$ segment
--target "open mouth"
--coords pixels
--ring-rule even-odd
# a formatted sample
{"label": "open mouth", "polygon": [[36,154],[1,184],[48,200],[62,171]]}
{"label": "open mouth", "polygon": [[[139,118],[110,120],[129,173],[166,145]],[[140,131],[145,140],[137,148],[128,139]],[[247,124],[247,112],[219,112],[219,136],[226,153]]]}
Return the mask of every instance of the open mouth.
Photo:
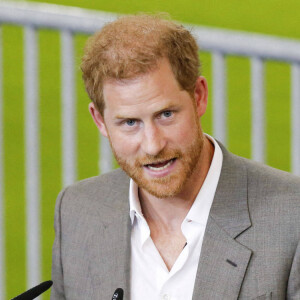
{"label": "open mouth", "polygon": [[147,164],[146,167],[150,169],[150,170],[159,171],[163,170],[169,167],[176,159],[177,158],[175,158],[168,160],[164,161],[151,164]]}

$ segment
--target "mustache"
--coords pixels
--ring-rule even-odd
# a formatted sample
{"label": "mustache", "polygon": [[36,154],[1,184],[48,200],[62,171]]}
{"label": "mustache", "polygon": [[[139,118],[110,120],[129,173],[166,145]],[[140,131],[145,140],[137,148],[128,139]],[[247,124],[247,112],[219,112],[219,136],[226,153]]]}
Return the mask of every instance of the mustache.
{"label": "mustache", "polygon": [[170,150],[163,149],[161,152],[156,155],[151,155],[147,154],[142,157],[141,157],[136,160],[136,164],[140,166],[146,165],[159,163],[170,160],[175,159],[182,157],[182,152],[178,150],[174,150],[168,149]]}

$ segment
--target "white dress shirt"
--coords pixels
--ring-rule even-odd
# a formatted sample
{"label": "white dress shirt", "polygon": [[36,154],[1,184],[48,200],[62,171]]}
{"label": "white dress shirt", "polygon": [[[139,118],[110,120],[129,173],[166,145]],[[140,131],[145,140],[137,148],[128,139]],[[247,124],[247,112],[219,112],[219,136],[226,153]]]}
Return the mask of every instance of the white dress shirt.
{"label": "white dress shirt", "polygon": [[221,171],[223,156],[221,149],[215,140],[211,137],[207,135],[214,145],[214,153],[210,168],[203,184],[191,208],[182,223],[181,228],[182,232],[186,239],[187,243],[178,257],[170,271],[167,268],[163,260],[155,246],[150,236],[150,229],[142,213],[138,195],[138,186],[131,178],[130,183],[129,197],[130,207],[130,216],[132,224],[131,239],[131,300],[153,300],[157,299],[170,300],[187,300],[192,299],[196,274],[206,225]]}

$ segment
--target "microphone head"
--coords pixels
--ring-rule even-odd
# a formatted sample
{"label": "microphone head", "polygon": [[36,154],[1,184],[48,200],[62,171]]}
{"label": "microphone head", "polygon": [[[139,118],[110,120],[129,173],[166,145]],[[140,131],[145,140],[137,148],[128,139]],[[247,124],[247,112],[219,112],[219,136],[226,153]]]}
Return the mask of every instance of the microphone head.
{"label": "microphone head", "polygon": [[46,281],[32,288],[18,296],[10,300],[30,300],[34,299],[47,290],[52,286],[53,282],[50,280],[48,281]]}
{"label": "microphone head", "polygon": [[124,293],[122,288],[117,288],[114,293],[112,299],[113,300],[123,300],[123,295]]}

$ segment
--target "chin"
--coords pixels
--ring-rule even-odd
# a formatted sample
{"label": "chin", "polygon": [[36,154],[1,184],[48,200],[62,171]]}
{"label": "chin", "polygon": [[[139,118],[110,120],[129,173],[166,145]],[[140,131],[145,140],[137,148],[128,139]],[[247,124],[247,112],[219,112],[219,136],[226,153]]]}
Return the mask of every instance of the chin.
{"label": "chin", "polygon": [[184,184],[185,181],[181,180],[177,182],[176,183],[176,178],[160,178],[159,183],[158,182],[154,183],[147,182],[140,179],[136,181],[137,185],[141,188],[143,189],[150,194],[158,198],[167,198],[174,197],[180,193],[182,191]]}

